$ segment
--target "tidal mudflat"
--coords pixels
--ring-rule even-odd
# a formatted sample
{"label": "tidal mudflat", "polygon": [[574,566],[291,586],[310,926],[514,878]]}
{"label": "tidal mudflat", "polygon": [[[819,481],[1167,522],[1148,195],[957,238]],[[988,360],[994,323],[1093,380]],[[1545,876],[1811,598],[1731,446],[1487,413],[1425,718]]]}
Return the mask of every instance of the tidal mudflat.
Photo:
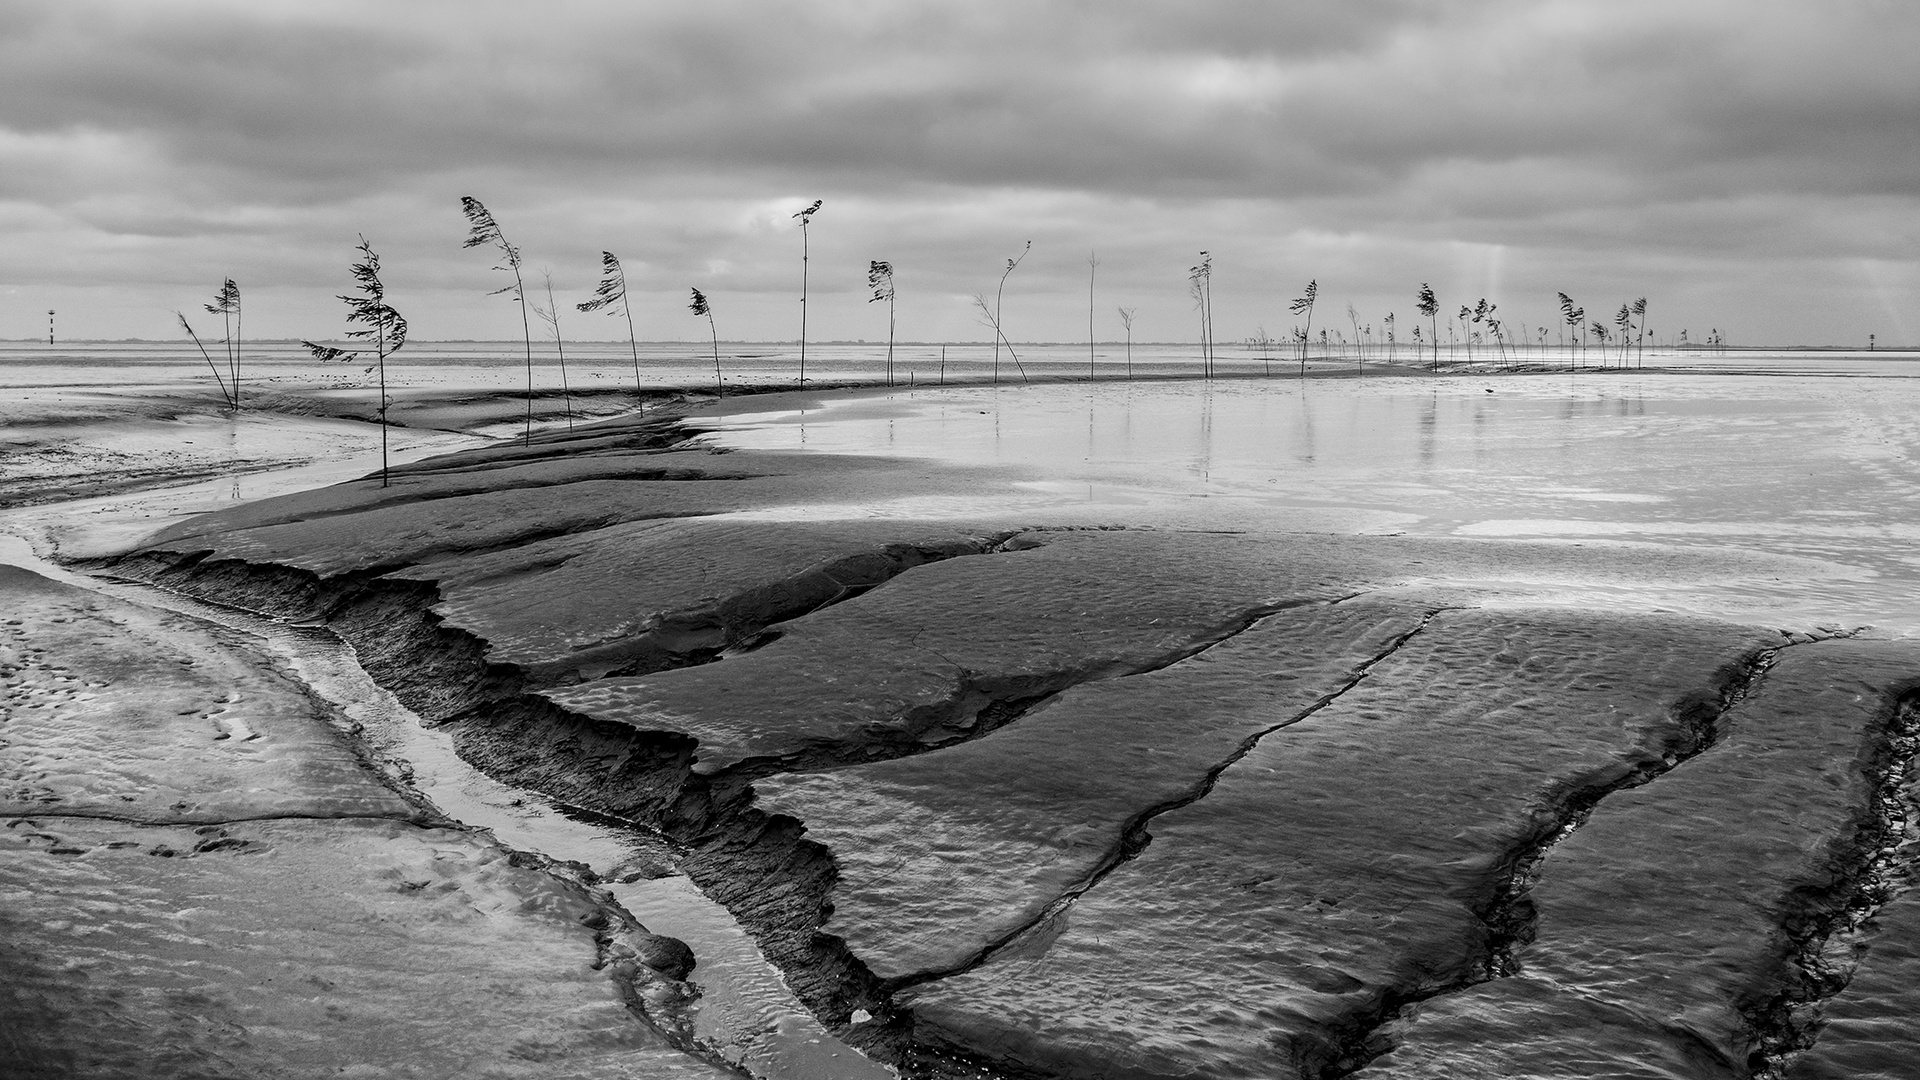
{"label": "tidal mudflat", "polygon": [[619,888],[686,877],[748,931],[814,1019],[907,1075],[1011,1077],[1900,1076],[1916,1052],[1911,828],[1919,618],[1908,509],[1920,495],[1915,382],[1888,368],[1866,377],[1665,372],[979,387],[755,399],[718,417],[621,419],[406,463],[387,487],[362,479],[179,520],[91,569],[337,631],[371,676],[487,776],[659,840],[659,853],[612,876]]}

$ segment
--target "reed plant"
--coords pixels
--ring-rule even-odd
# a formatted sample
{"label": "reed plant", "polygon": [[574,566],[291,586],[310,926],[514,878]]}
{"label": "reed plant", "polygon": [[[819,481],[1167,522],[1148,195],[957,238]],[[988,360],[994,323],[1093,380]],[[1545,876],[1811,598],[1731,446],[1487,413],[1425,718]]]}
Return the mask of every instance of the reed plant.
{"label": "reed plant", "polygon": [[1304,377],[1307,354],[1307,346],[1310,339],[1313,310],[1317,297],[1317,278],[1309,281],[1303,296],[1291,301],[1289,309],[1293,315],[1306,315],[1306,326],[1299,336],[1300,345],[1299,374]]}
{"label": "reed plant", "polygon": [[1018,258],[1009,258],[998,285],[993,306],[989,312],[983,294],[975,294],[974,302],[981,311],[983,318],[995,331],[995,351],[992,372],[992,382],[997,386],[1000,348],[1003,342],[1021,374],[1023,382],[1028,380],[1011,342],[1004,333],[1001,315],[1005,281],[1030,252],[1032,241],[1028,240]]}
{"label": "reed plant", "polygon": [[1274,342],[1265,329],[1263,324],[1256,328],[1256,333],[1248,342],[1248,349],[1257,350],[1262,361],[1264,374],[1271,376],[1271,353]]}
{"label": "reed plant", "polygon": [[1364,376],[1365,350],[1365,345],[1357,315],[1357,310],[1349,301],[1346,305],[1346,311],[1355,335],[1354,340],[1359,371],[1360,375]]}
{"label": "reed plant", "polygon": [[802,319],[800,338],[799,385],[804,388],[806,376],[807,312],[809,246],[808,228],[812,216],[820,210],[823,204],[823,200],[815,199],[811,205],[791,216],[798,221],[803,233],[803,266],[801,303]]}
{"label": "reed plant", "polygon": [[[1584,308],[1576,306],[1568,294],[1560,291],[1557,295],[1564,323],[1568,326],[1573,339],[1569,344],[1570,355],[1573,348],[1577,345],[1583,360],[1585,349],[1585,339],[1583,330]],[[1576,370],[1581,366],[1580,359],[1573,359],[1573,366]]]}
{"label": "reed plant", "polygon": [[[1437,312],[1439,307],[1436,296],[1429,283],[1424,282],[1417,294],[1417,309],[1420,314],[1429,318],[1433,352],[1431,371],[1437,374],[1439,337],[1437,327]],[[1416,325],[1415,330],[1417,339],[1418,329]]]}
{"label": "reed plant", "polygon": [[508,241],[497,221],[482,203],[470,196],[461,196],[462,213],[471,225],[469,234],[462,247],[496,246],[501,250],[503,262],[494,269],[512,273],[513,283],[488,294],[495,295],[511,292],[520,309],[523,323],[523,341],[525,346],[526,398],[525,442],[530,444],[533,413],[533,370],[530,325],[527,309],[528,305],[521,268],[522,262],[520,250]]}
{"label": "reed plant", "polygon": [[1635,300],[1631,306],[1631,311],[1638,321],[1638,332],[1636,344],[1636,367],[1644,367],[1644,349],[1646,333],[1646,317],[1648,302],[1644,296]]}
{"label": "reed plant", "polygon": [[537,304],[533,305],[534,312],[549,328],[555,340],[563,392],[563,405],[568,431],[573,429],[574,419],[571,407],[570,388],[565,364],[564,347],[559,314],[550,271],[543,271],[544,288],[548,299],[548,305],[544,308]]}
{"label": "reed plant", "polygon": [[1089,381],[1095,381],[1095,345],[1096,339],[1094,315],[1095,307],[1095,273],[1099,264],[1096,252],[1090,252],[1088,260],[1089,272],[1089,306],[1088,310],[1089,328]]}
{"label": "reed plant", "polygon": [[639,360],[637,352],[637,342],[627,296],[627,289],[622,265],[616,255],[609,251],[602,251],[603,274],[592,299],[576,305],[578,310],[584,313],[605,309],[612,315],[616,307],[624,317],[629,329],[629,338],[635,381],[636,401],[640,408],[644,408]]}
{"label": "reed plant", "polygon": [[691,301],[688,308],[697,316],[705,316],[709,322],[712,341],[714,366],[715,366],[717,395],[724,398],[724,384],[722,379],[720,362],[717,349],[717,335],[710,303],[706,295],[696,287],[691,289]]}
{"label": "reed plant", "polygon": [[[385,379],[384,364],[387,357],[400,350],[406,342],[408,331],[407,320],[386,302],[384,285],[380,277],[380,258],[362,234],[357,248],[362,258],[351,266],[350,273],[356,283],[358,295],[342,294],[337,297],[349,307],[348,324],[360,324],[344,334],[348,339],[369,342],[373,345],[379,397],[377,416],[381,432],[381,486],[389,486],[389,409],[391,402]],[[303,344],[321,361],[353,359],[356,353],[303,340]]]}
{"label": "reed plant", "polygon": [[180,311],[174,311],[175,315],[181,326],[189,335],[204,358],[215,377],[222,394],[224,404],[231,410],[238,410],[238,404],[235,394],[229,387],[218,366],[214,361],[202,341]]}
{"label": "reed plant", "polygon": [[1214,360],[1212,336],[1212,316],[1210,299],[1211,253],[1202,249],[1200,262],[1189,270],[1189,290],[1200,318],[1200,344],[1202,356],[1204,377],[1212,378],[1214,374]]}
{"label": "reed plant", "polygon": [[232,407],[236,411],[241,407],[240,374],[241,296],[239,288],[233,279],[226,278],[222,287],[216,294],[214,303],[203,305],[208,313],[222,315],[225,332],[223,340],[228,361],[229,381],[232,391],[230,399]]}
{"label": "reed plant", "polygon": [[890,261],[872,260],[869,267],[868,282],[871,293],[868,303],[884,301],[888,304],[889,322],[889,332],[886,359],[886,384],[892,386],[894,382],[895,303],[894,269]]}

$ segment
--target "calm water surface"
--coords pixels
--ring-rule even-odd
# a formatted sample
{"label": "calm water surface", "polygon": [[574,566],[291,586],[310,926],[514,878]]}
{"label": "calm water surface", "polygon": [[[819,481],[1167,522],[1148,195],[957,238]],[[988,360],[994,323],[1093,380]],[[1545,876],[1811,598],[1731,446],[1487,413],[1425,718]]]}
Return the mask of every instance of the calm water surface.
{"label": "calm water surface", "polygon": [[[1183,527],[1357,531],[1735,548],[1814,559],[1826,569],[1799,581],[1755,581],[1752,590],[1800,610],[1907,633],[1920,629],[1920,365],[1839,362],[1826,373],[1669,372],[1429,377],[1405,375],[1332,380],[1265,379],[949,388],[834,400],[804,412],[738,414],[712,422],[712,440],[731,447],[898,455],[1005,468],[1021,511],[1074,509],[1119,521]],[[980,513],[1006,508],[1004,493],[984,491],[978,505],[896,503],[824,513]]]}

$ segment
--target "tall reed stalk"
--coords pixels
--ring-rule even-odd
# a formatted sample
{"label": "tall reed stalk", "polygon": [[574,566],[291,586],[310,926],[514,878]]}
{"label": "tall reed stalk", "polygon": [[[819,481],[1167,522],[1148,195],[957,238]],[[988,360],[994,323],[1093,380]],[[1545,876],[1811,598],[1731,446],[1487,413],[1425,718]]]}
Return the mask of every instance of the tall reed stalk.
{"label": "tall reed stalk", "polygon": [[976,294],[976,302],[987,316],[996,334],[992,382],[997,385],[998,378],[1000,345],[1004,342],[1009,353],[1013,358],[1024,382],[1028,380],[1010,341],[1004,333],[1001,315],[1005,281],[1030,252],[1032,241],[1028,240],[1018,258],[1009,258],[996,290],[996,296],[992,312],[985,312],[984,298]]}
{"label": "tall reed stalk", "polygon": [[[360,328],[347,330],[345,337],[354,340],[369,341],[374,345],[379,393],[378,420],[381,430],[381,487],[389,486],[389,409],[391,402],[384,374],[384,360],[405,345],[408,332],[407,320],[386,302],[384,285],[380,277],[380,259],[362,234],[357,248],[363,257],[351,266],[350,273],[357,285],[359,295],[342,294],[337,297],[349,306],[348,324],[361,324]],[[306,341],[304,345],[323,361],[351,359],[358,354]]]}
{"label": "tall reed stalk", "polygon": [[565,363],[564,346],[557,305],[552,284],[550,271],[543,271],[544,286],[549,302],[545,308],[534,305],[535,314],[548,324],[556,345],[563,391],[563,404],[568,431],[573,430],[574,420],[571,408],[570,389]]}
{"label": "tall reed stalk", "polygon": [[230,409],[238,409],[234,394],[230,391],[218,365],[213,360],[201,340],[181,312],[175,310],[176,317],[183,329],[190,335],[215,377],[222,394],[224,404]]}
{"label": "tall reed stalk", "polygon": [[807,286],[809,255],[809,241],[808,228],[812,215],[818,212],[823,204],[822,200],[816,199],[811,205],[793,215],[798,221],[803,233],[803,273],[801,302],[802,316],[800,340],[799,385],[804,388],[806,377],[807,316]]}
{"label": "tall reed stalk", "polygon": [[514,284],[492,291],[489,295],[511,292],[519,305],[523,323],[523,339],[525,347],[526,391],[526,417],[524,441],[530,444],[533,413],[533,370],[530,326],[519,249],[508,242],[496,220],[478,200],[470,196],[461,196],[461,208],[470,225],[470,233],[462,247],[497,246],[503,254],[503,263],[494,269],[512,272]]}
{"label": "tall reed stalk", "polygon": [[232,278],[227,278],[215,297],[215,303],[203,305],[209,314],[222,314],[225,333],[223,341],[228,362],[229,382],[232,388],[231,403],[236,412],[241,406],[240,375],[241,296],[238,286]]}
{"label": "tall reed stalk", "polygon": [[1317,278],[1310,281],[1302,297],[1294,299],[1289,306],[1290,312],[1296,316],[1304,313],[1306,317],[1306,326],[1300,337],[1301,347],[1299,366],[1299,374],[1303,378],[1306,364],[1308,344],[1311,338],[1311,327],[1313,310],[1317,297]]}
{"label": "tall reed stalk", "polygon": [[1423,283],[1417,295],[1417,311],[1430,319],[1429,334],[1432,341],[1432,361],[1430,372],[1437,374],[1439,347],[1439,339],[1437,329],[1437,320],[1438,302],[1436,296],[1429,283]]}
{"label": "tall reed stalk", "polygon": [[1646,297],[1636,298],[1631,307],[1631,311],[1638,321],[1638,334],[1636,344],[1636,368],[1644,367],[1644,349],[1646,334],[1646,315],[1648,304]]}
{"label": "tall reed stalk", "polygon": [[1089,272],[1089,382],[1095,381],[1095,349],[1096,337],[1094,317],[1095,303],[1095,274],[1099,261],[1095,252],[1090,252],[1088,260]]}
{"label": "tall reed stalk", "polygon": [[696,288],[692,288],[689,308],[694,314],[708,318],[712,340],[714,367],[715,365],[717,395],[724,398],[724,384],[722,379],[720,362],[717,349],[717,335],[710,304],[706,295]]}
{"label": "tall reed stalk", "polygon": [[612,315],[612,308],[617,305],[629,328],[629,339],[635,380],[636,402],[643,410],[644,406],[636,337],[627,296],[627,288],[620,260],[611,251],[602,251],[603,274],[592,299],[576,305],[582,313],[605,309]]}
{"label": "tall reed stalk", "polygon": [[1210,379],[1214,376],[1214,361],[1212,348],[1210,294],[1211,258],[1209,251],[1201,250],[1201,262],[1190,269],[1189,278],[1191,295],[1200,318],[1199,336],[1203,365],[1203,377]]}
{"label": "tall reed stalk", "polygon": [[867,282],[872,292],[868,302],[884,301],[888,304],[889,322],[889,333],[886,360],[886,384],[891,387],[894,383],[895,295],[893,266],[889,261],[871,260]]}

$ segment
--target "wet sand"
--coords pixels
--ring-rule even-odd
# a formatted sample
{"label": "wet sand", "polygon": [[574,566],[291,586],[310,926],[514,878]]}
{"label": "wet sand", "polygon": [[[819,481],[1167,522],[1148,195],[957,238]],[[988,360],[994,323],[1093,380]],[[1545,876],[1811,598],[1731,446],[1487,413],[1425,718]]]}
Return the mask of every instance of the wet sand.
{"label": "wet sand", "polygon": [[98,569],[336,630],[356,647],[368,673],[498,780],[664,834],[674,863],[750,931],[804,1003],[843,1038],[917,1076],[1452,1076],[1461,1062],[1506,1061],[1504,1076],[1815,1076],[1844,1062],[1894,1077],[1912,1036],[1875,1020],[1905,1014],[1907,823],[1913,816],[1909,707],[1920,672],[1913,640],[1826,619],[1762,625],[1671,610],[1661,591],[1852,580],[1828,562],[1752,546],[1567,542],[1336,529],[1314,515],[1228,529],[1129,519],[1125,504],[1035,500],[1022,464],[709,448],[662,418],[597,425],[402,466],[390,488],[362,480],[179,521]]}
{"label": "wet sand", "polygon": [[[0,511],[0,556],[64,580],[0,565],[10,641],[1,754],[15,799],[4,816],[19,847],[4,889],[13,943],[4,959],[10,993],[0,1007],[0,1071],[10,1076],[420,1075],[723,1076],[744,1065],[759,1075],[854,1078],[870,1067],[804,1015],[740,930],[689,884],[677,894],[660,843],[561,820],[533,792],[491,791],[449,753],[442,759],[416,717],[368,684],[349,648],[329,646],[327,631],[288,629],[130,585],[99,584],[41,564],[31,550],[71,559],[118,551],[162,522],[360,475],[377,462],[377,433],[351,421],[321,421],[326,439],[303,445],[304,418],[202,410],[128,393],[118,425],[92,415],[10,432],[15,444],[92,456],[97,496],[42,502]],[[408,418],[515,419],[525,402],[507,395],[459,395],[439,402],[423,395]],[[181,428],[229,435],[215,480],[175,487],[201,470],[171,451]],[[646,933],[629,912],[650,909],[711,954],[697,982],[683,981],[692,958],[678,941]],[[399,432],[397,464],[476,437]],[[115,470],[114,443],[143,452],[157,467]],[[140,814],[133,803],[159,800],[165,811]]]}
{"label": "wet sand", "polygon": [[0,566],[0,660],[5,696],[0,914],[6,924],[0,997],[0,1064],[8,1076],[242,1077],[430,1074],[719,1077],[632,1013],[691,994],[679,971],[650,969],[635,959],[659,954],[655,939],[576,875],[523,858],[441,816],[363,758],[346,725],[295,683],[201,623]]}

